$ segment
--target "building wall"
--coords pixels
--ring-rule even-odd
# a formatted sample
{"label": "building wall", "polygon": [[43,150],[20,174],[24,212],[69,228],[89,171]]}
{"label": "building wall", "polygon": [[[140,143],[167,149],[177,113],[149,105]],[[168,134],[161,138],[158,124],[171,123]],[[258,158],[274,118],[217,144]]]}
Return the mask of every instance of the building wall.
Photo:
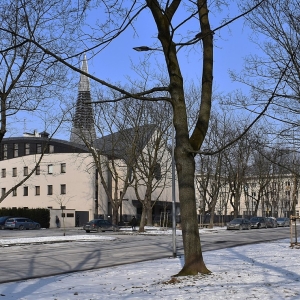
{"label": "building wall", "polygon": [[[65,211],[70,211],[69,215],[65,219],[68,226],[75,225],[75,219],[78,214],[84,220],[87,212],[90,220],[96,217],[110,218],[111,208],[108,196],[101,182],[100,176],[96,177],[96,170],[92,155],[84,152],[87,150],[66,141],[58,140],[53,140],[48,147],[48,151],[43,157],[39,167],[39,174],[35,171],[29,179],[16,189],[16,193],[11,193],[0,203],[0,207],[50,208],[51,218],[60,211],[63,205]],[[0,193],[4,194],[25,178],[25,170],[29,173],[33,170],[40,157],[38,145],[45,143],[42,137],[29,137],[15,138],[4,140],[1,147],[0,174]],[[171,158],[170,151],[162,150],[160,162],[162,166],[162,179],[158,187],[153,193],[152,198],[161,202],[172,202],[172,191]],[[121,214],[129,216],[137,214],[136,195],[133,188],[129,188],[125,194]],[[123,160],[116,161],[119,180],[117,192],[119,196],[123,188],[127,167]],[[108,170],[104,167],[104,180],[109,183],[109,188],[113,193],[115,185],[114,179]],[[139,192],[143,198],[145,192],[145,187],[141,181]],[[177,183],[176,181],[176,202],[179,203]],[[103,157],[104,166],[107,162],[107,158]],[[18,145],[17,154],[15,152],[15,145]],[[52,185],[52,193],[48,192]],[[65,188],[62,194],[62,184]],[[71,211],[76,213],[71,217]],[[180,213],[178,208],[175,212]],[[28,190],[25,196],[25,189]]]}
{"label": "building wall", "polygon": [[292,209],[292,204],[294,197],[296,200],[296,214],[299,215],[300,208],[298,198],[298,183],[294,176],[290,174],[285,174],[285,175],[269,177],[263,181],[261,179],[253,177],[247,179],[247,185],[242,194],[240,209],[242,215],[251,215],[254,211],[257,200],[259,199],[259,202],[257,214],[259,216],[288,217],[290,216]]}
{"label": "building wall", "polygon": [[[298,199],[298,194],[299,184],[297,178],[291,174],[284,174],[282,175],[277,175],[262,177],[251,176],[244,178],[245,182],[241,185],[240,196],[239,215],[246,217],[252,217],[255,213],[255,208],[257,201],[259,202],[256,216],[289,217],[292,212],[292,207],[293,199],[296,199],[296,215],[299,215],[300,207]],[[218,200],[216,207],[215,214],[228,215],[233,211],[232,207],[229,201],[231,194],[229,185],[224,182],[219,191]],[[195,178],[197,187],[196,192],[196,198],[200,208],[204,201],[201,188],[198,181],[201,180],[201,176],[197,174]],[[208,191],[213,188],[210,181],[207,186]],[[224,205],[222,204],[227,201],[227,210]]]}
{"label": "building wall", "polygon": [[[12,193],[0,203],[0,207],[12,207],[45,208],[60,209],[61,205],[68,209],[72,209],[78,211],[88,211],[90,219],[94,217],[95,193],[95,171],[92,158],[90,154],[57,153],[53,154],[46,154],[42,160],[40,167],[40,175],[34,174],[18,188],[16,196]],[[33,169],[38,159],[38,155],[29,155],[0,161],[0,192],[7,191],[24,178],[24,167],[28,167],[28,173]],[[24,196],[24,188],[28,187],[28,195]],[[62,164],[65,164],[65,172],[61,172]],[[52,196],[48,190],[48,186],[52,186]],[[17,173],[14,178],[13,168],[17,168]],[[65,185],[65,191],[62,191],[61,185]],[[51,171],[51,164],[52,166],[52,174]]]}

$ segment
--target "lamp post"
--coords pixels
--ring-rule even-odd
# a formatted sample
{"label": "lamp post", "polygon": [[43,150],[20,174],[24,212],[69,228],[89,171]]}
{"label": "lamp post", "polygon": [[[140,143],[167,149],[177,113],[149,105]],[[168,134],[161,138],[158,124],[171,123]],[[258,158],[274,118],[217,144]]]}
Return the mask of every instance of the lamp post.
{"label": "lamp post", "polygon": [[162,49],[156,48],[151,48],[147,46],[140,46],[136,47],[133,47],[134,50],[140,52],[150,51],[154,51],[157,50],[162,51]]}
{"label": "lamp post", "polygon": [[176,251],[176,206],[175,187],[175,166],[174,151],[175,147],[174,134],[174,126],[172,123],[172,231],[173,251],[173,258],[175,258],[177,254]]}
{"label": "lamp post", "polygon": [[[176,242],[176,205],[175,186],[175,160],[174,156],[175,142],[174,133],[175,135],[174,126],[172,123],[172,235],[173,253],[173,257],[174,259],[177,255]],[[151,48],[147,46],[140,46],[136,47],[133,47],[134,50],[139,52],[152,51],[163,51],[162,49],[158,48]]]}

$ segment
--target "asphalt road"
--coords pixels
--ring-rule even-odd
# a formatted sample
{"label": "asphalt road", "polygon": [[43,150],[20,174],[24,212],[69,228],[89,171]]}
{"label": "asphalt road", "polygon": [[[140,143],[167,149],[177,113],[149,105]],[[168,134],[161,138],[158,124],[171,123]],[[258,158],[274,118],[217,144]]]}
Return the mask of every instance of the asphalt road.
{"label": "asphalt road", "polygon": [[[17,245],[1,248],[1,256],[0,283],[74,272],[114,266],[136,262],[161,258],[172,257],[172,236],[127,235],[115,233],[106,232],[98,234],[117,237],[114,241],[103,240],[95,242],[90,242],[83,241],[43,244]],[[200,235],[202,247],[203,251],[213,250],[260,242],[289,238],[289,228],[278,228],[274,229],[265,229],[245,231],[229,231],[225,230],[221,232],[214,231]],[[31,231],[0,231],[0,239],[16,237],[24,237],[62,235],[62,230],[52,229],[47,230]],[[180,236],[176,236],[177,255],[183,255],[182,240]],[[66,235],[87,234],[81,230],[67,230]]]}

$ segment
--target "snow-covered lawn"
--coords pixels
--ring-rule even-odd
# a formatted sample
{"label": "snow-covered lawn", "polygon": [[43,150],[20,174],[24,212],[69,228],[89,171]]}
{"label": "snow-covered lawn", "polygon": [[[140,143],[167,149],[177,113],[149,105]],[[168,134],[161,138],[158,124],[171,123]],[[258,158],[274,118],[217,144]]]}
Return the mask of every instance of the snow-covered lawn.
{"label": "snow-covered lawn", "polygon": [[[300,299],[300,249],[290,248],[289,240],[278,241],[206,252],[203,253],[206,265],[212,271],[212,275],[204,276],[200,275],[191,277],[171,277],[180,270],[183,263],[183,258],[177,258],[163,259],[114,267],[92,271],[88,271],[11,283],[0,284],[0,299],[6,300],[11,299],[20,300],[31,299],[59,300],[76,299],[80,300],[131,299],[210,299]],[[77,235],[76,239],[107,238],[95,235]],[[50,237],[53,239],[57,238],[61,239],[69,237]]]}

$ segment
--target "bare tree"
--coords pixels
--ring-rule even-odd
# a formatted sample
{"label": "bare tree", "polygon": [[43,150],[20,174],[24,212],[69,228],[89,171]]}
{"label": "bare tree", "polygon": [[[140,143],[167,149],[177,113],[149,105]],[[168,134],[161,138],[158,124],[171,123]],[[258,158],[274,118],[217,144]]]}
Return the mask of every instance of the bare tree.
{"label": "bare tree", "polygon": [[[57,5],[57,2],[50,1],[41,1],[38,3],[32,0],[2,0],[0,6],[0,16],[1,20],[0,37],[2,42],[0,48],[0,67],[1,71],[0,90],[0,105],[1,111],[0,142],[7,131],[7,123],[12,116],[16,116],[23,111],[33,112],[38,110],[46,112],[47,110],[52,109],[53,103],[59,110],[59,104],[61,93],[66,93],[68,85],[70,84],[68,77],[68,69],[60,64],[31,42],[25,42],[24,37],[29,38],[33,38],[40,43],[47,43],[49,48],[54,47],[59,50],[71,52],[72,46],[63,45],[62,37],[68,32],[70,32],[70,28],[61,28],[60,33],[54,31],[59,25],[59,18],[60,9]],[[56,6],[56,10],[52,9]]]}
{"label": "bare tree", "polygon": [[[112,206],[112,224],[118,224],[119,218],[119,210],[125,197],[127,190],[131,183],[132,171],[133,164],[134,166],[136,146],[135,136],[131,134],[130,143],[126,140],[130,135],[127,130],[120,131],[103,136],[100,138],[93,140],[87,138],[85,133],[79,134],[79,136],[83,141],[85,145],[93,157],[94,164],[102,186],[108,199]],[[108,207],[102,206],[101,210],[107,218],[108,212]],[[99,204],[99,200],[97,203],[96,212],[98,212],[98,206],[103,204]]]}
{"label": "bare tree", "polygon": [[[226,174],[224,150],[213,155],[200,155],[197,164],[197,170],[198,172],[196,177],[198,190],[201,198],[200,203],[201,220],[206,220],[206,215],[209,215],[210,219],[210,227],[213,227],[215,211],[218,202],[225,197],[221,197],[221,193],[225,191],[225,188],[228,184]],[[210,149],[221,148],[226,142],[226,123],[221,119],[227,119],[219,113],[211,116],[211,124],[203,146],[203,148]],[[219,207],[223,207],[225,203],[219,203]]]}
{"label": "bare tree", "polygon": [[[275,94],[273,101],[266,114],[268,120],[273,126],[273,132],[284,142],[292,143],[292,140],[299,142],[298,130],[294,130],[299,127],[298,121],[300,93],[300,66],[299,51],[300,47],[299,38],[300,34],[299,19],[299,15],[300,9],[298,0],[273,0],[265,2],[254,12],[246,16],[247,24],[253,29],[252,42],[260,49],[260,53],[256,55],[251,55],[246,58],[244,71],[240,74],[232,74],[233,79],[244,83],[251,88],[252,95],[247,104],[256,106],[263,105],[271,94],[274,87],[282,75],[282,70],[287,69]],[[243,8],[251,6],[254,1],[247,1],[243,3],[240,3]]]}
{"label": "bare tree", "polygon": [[145,145],[141,152],[136,153],[136,162],[133,168],[133,175],[134,179],[133,184],[136,196],[142,205],[142,213],[139,231],[143,233],[145,224],[152,225],[152,209],[155,204],[161,197],[165,189],[171,185],[171,152],[167,142],[170,133],[171,121],[169,117],[170,109],[170,104],[163,102],[157,102],[153,103],[149,102],[132,101],[125,106],[122,106],[122,110],[126,115],[127,123],[132,124],[137,130],[138,139],[140,142],[145,141]]}
{"label": "bare tree", "polygon": [[[91,75],[89,77],[110,89],[114,89],[123,95],[119,98],[112,101],[120,101],[131,97],[147,101],[156,101],[161,100],[169,102],[173,109],[173,122],[176,133],[176,140],[175,155],[179,192],[185,263],[178,275],[194,275],[200,273],[206,274],[211,272],[205,266],[202,254],[197,219],[194,178],[195,170],[195,157],[203,143],[209,124],[211,105],[213,74],[213,35],[215,30],[211,29],[209,18],[209,11],[208,2],[200,0],[184,5],[181,1],[161,2],[154,0],[147,0],[143,3],[105,2],[105,7],[108,11],[108,18],[99,24],[99,35],[95,34],[90,35],[95,38],[95,43],[90,47],[94,49],[105,47],[115,38],[124,32],[137,18],[141,16],[141,12],[149,12],[156,26],[157,38],[155,48],[160,50],[168,76],[168,85],[163,85],[156,81],[152,81],[153,86],[146,90],[134,94],[128,90]],[[192,130],[189,126],[184,85],[184,81],[181,71],[181,65],[178,52],[188,46],[200,46],[198,50],[202,52],[202,68],[201,93],[196,101],[199,109]],[[49,50],[46,44],[41,43],[32,36],[19,35],[24,43],[32,42],[42,50],[72,69],[82,73],[82,71],[75,67],[57,52]],[[247,11],[241,14],[241,17],[261,4],[262,1],[257,3]],[[82,11],[85,12],[90,1],[84,1]],[[237,17],[221,25],[217,29],[227,25],[234,21]],[[174,17],[183,12],[181,21]],[[140,47],[139,50],[149,50],[149,47]],[[190,28],[195,28],[194,33]],[[99,103],[103,103],[102,99]]]}

